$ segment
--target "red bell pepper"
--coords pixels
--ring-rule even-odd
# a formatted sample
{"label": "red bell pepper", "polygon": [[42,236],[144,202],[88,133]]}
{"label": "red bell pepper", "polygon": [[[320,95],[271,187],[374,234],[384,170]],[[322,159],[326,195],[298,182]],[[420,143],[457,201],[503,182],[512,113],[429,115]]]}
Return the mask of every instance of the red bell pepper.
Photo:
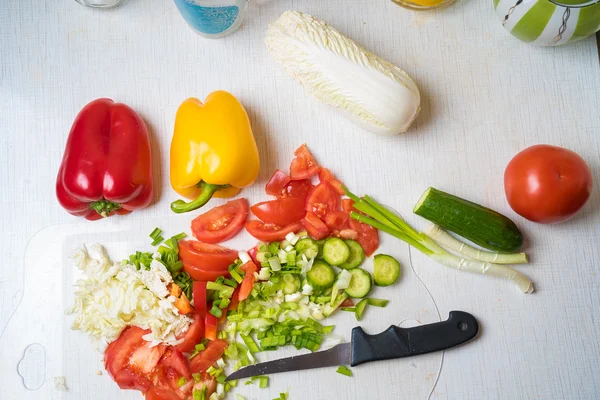
{"label": "red bell pepper", "polygon": [[115,214],[126,214],[134,210],[146,207],[153,199],[153,186],[150,142],[146,125],[139,115],[128,106],[104,98],[95,100],[85,106],[77,116],[70,131],[56,183],[56,194],[60,205],[73,215],[82,216],[89,220],[95,220]]}

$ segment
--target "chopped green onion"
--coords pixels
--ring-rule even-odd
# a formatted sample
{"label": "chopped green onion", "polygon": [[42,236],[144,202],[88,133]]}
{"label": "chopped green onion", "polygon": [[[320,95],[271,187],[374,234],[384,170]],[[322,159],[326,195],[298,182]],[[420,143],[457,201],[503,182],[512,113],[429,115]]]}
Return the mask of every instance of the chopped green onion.
{"label": "chopped green onion", "polygon": [[368,305],[379,307],[386,307],[390,300],[371,298],[367,298],[367,301]]}
{"label": "chopped green onion", "polygon": [[186,237],[188,235],[184,232],[182,232],[178,234],[173,236],[172,238],[173,238],[178,241]]}
{"label": "chopped green onion", "polygon": [[154,240],[158,238],[162,233],[163,232],[160,228],[156,227],[151,233],[151,234],[148,236]]}
{"label": "chopped green onion", "polygon": [[203,386],[202,390],[194,389],[193,394],[193,400],[207,400],[206,397],[206,386]]}
{"label": "chopped green onion", "polygon": [[235,281],[239,284],[243,281],[243,277],[239,274],[235,268],[229,271],[231,276],[233,277]]}
{"label": "chopped green onion", "polygon": [[269,247],[268,246],[267,244],[261,242],[256,246],[257,252],[267,252]]}
{"label": "chopped green onion", "polygon": [[157,236],[159,237],[155,238],[151,244],[153,246],[155,246],[161,243],[162,241],[163,243],[164,238],[161,236]]}
{"label": "chopped green onion", "polygon": [[288,400],[288,393],[284,392],[281,392],[278,398],[272,399],[275,400]]}
{"label": "chopped green onion", "polygon": [[260,351],[260,350],[258,346],[250,335],[240,335],[245,344],[248,348],[251,353],[256,353]]}
{"label": "chopped green onion", "polygon": [[259,384],[259,388],[266,388],[268,387],[269,379],[267,376],[260,376],[259,378],[258,376]]}
{"label": "chopped green onion", "polygon": [[224,340],[228,338],[228,335],[226,331],[218,331],[217,334],[217,338],[220,339]]}
{"label": "chopped green onion", "polygon": [[178,249],[177,240],[173,237],[172,237],[165,241],[165,245],[171,248],[172,249]]}
{"label": "chopped green onion", "polygon": [[356,311],[356,307],[343,307],[342,306],[341,311],[351,312],[355,312]]}
{"label": "chopped green onion", "polygon": [[222,374],[218,376],[217,376],[216,380],[217,382],[222,384],[226,382],[225,381],[227,377],[223,374]]}
{"label": "chopped green onion", "polygon": [[213,306],[209,312],[214,316],[218,318],[221,318],[222,314],[223,316],[223,312],[220,308],[216,307],[213,304]]}
{"label": "chopped green onion", "polygon": [[201,381],[201,375],[198,373],[193,373],[192,376],[195,382],[198,383]]}
{"label": "chopped green onion", "polygon": [[268,248],[268,252],[270,252],[272,254],[276,254],[279,250],[279,242],[271,242],[273,243],[269,243]]}
{"label": "chopped green onion", "polygon": [[236,400],[247,400],[246,397],[243,396],[239,394],[235,394],[236,398]]}
{"label": "chopped green onion", "polygon": [[276,257],[272,257],[268,259],[269,265],[272,271],[279,271],[281,270],[281,266],[280,259]]}
{"label": "chopped green onion", "polygon": [[352,371],[348,368],[347,367],[342,365],[343,366],[338,367],[338,368],[336,371],[336,372],[349,377],[352,377]]}
{"label": "chopped green onion", "polygon": [[177,383],[179,387],[180,387],[186,384],[187,382],[186,378],[182,376],[178,381]]}

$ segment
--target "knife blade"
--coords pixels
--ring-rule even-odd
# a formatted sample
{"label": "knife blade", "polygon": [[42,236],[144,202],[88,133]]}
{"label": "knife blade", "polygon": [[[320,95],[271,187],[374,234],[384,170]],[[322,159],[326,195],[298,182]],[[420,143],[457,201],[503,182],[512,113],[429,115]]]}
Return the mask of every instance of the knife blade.
{"label": "knife blade", "polygon": [[403,328],[393,325],[380,334],[372,335],[365,333],[361,327],[353,327],[351,342],[340,344],[328,350],[281,359],[257,364],[243,368],[229,375],[226,380],[235,380],[255,376],[325,367],[344,365],[356,366],[368,362],[407,357],[448,349],[464,343],[472,339],[477,335],[479,326],[475,317],[468,313],[461,311],[450,311],[448,320],[435,323],[408,328]]}

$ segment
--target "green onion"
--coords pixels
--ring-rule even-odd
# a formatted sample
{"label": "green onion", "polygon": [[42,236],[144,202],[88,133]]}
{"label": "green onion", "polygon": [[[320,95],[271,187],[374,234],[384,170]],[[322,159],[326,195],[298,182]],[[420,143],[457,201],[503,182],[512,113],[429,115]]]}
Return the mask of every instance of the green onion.
{"label": "green onion", "polygon": [[243,396],[239,394],[235,394],[236,398],[236,400],[247,400],[246,397]]}
{"label": "green onion", "polygon": [[225,381],[227,377],[223,374],[222,374],[218,376],[217,376],[216,380],[217,382],[222,384],[226,382]]}
{"label": "green onion", "polygon": [[277,257],[272,257],[268,259],[269,267],[270,267],[272,271],[280,271],[281,269],[281,263],[279,258]]}
{"label": "green onion", "polygon": [[224,282],[224,284],[234,288],[238,285],[236,281],[229,279],[225,279]]}
{"label": "green onion", "polygon": [[260,376],[259,378],[258,376],[259,384],[259,388],[267,388],[268,386],[269,378],[266,376]]}
{"label": "green onion", "polygon": [[206,397],[206,393],[207,389],[206,386],[203,386],[202,390],[194,389],[193,394],[193,400],[207,400]]}
{"label": "green onion", "polygon": [[258,346],[250,335],[240,335],[245,344],[248,348],[251,353],[256,353],[260,351],[260,350]]}
{"label": "green onion", "polygon": [[342,365],[341,367],[340,365],[336,371],[336,372],[349,377],[352,377],[352,371],[348,368],[347,367]]}
{"label": "green onion", "polygon": [[354,312],[356,311],[356,307],[343,307],[339,309],[342,311],[350,312]]}
{"label": "green onion", "polygon": [[389,301],[390,300],[371,298],[367,298],[367,301],[368,305],[379,307],[385,307],[388,305]]}
{"label": "green onion", "polygon": [[198,383],[201,381],[201,375],[198,373],[193,373],[192,376],[195,382]]}
{"label": "green onion", "polygon": [[279,247],[280,243],[278,242],[271,242],[273,243],[269,243],[268,247],[268,251],[273,254],[275,254],[279,251]]}
{"label": "green onion", "polygon": [[217,318],[221,318],[223,312],[220,308],[216,307],[213,304],[213,306],[209,312],[214,316]]}
{"label": "green onion", "polygon": [[288,393],[284,392],[281,392],[278,398],[272,399],[275,400],[288,400]]}
{"label": "green onion", "polygon": [[154,240],[161,236],[162,232],[163,232],[160,228],[156,227],[151,233],[151,234],[148,236]]}
{"label": "green onion", "polygon": [[153,246],[155,246],[161,243],[162,241],[163,243],[164,238],[161,236],[157,236],[159,237],[155,238],[151,244]]}
{"label": "green onion", "polygon": [[239,284],[243,281],[243,277],[239,274],[235,268],[229,271],[231,276],[233,277],[235,281]]}
{"label": "green onion", "polygon": [[228,334],[227,331],[218,331],[217,334],[217,338],[220,339],[224,340],[228,338]]}
{"label": "green onion", "polygon": [[264,252],[268,251],[268,247],[267,244],[261,242],[256,246],[257,252]]}
{"label": "green onion", "polygon": [[180,387],[186,384],[187,382],[186,378],[182,376],[178,381],[177,383],[179,387]]}

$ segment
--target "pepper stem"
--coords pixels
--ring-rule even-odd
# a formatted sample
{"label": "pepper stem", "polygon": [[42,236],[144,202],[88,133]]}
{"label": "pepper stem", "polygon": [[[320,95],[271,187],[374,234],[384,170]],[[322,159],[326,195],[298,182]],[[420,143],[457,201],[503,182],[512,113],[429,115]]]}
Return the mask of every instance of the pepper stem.
{"label": "pepper stem", "polygon": [[97,201],[90,203],[90,208],[96,211],[100,215],[105,218],[109,216],[112,212],[121,208],[121,205],[118,203],[112,202],[105,199],[102,199]]}
{"label": "pepper stem", "polygon": [[211,184],[201,181],[198,185],[202,190],[199,196],[195,200],[186,203],[184,200],[177,200],[171,203],[171,210],[176,213],[183,213],[187,212],[192,211],[201,207],[207,203],[218,190],[225,189],[231,186],[227,184],[223,185],[217,185]]}

